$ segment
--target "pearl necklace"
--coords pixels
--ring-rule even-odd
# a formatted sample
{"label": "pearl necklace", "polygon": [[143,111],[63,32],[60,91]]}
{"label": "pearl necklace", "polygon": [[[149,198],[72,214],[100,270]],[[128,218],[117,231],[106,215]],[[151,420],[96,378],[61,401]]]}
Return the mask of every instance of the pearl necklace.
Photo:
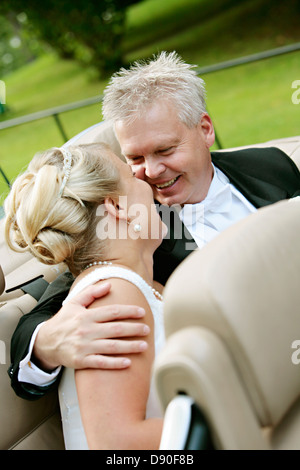
{"label": "pearl necklace", "polygon": [[[82,272],[91,267],[98,265],[113,265],[113,263],[109,261],[96,261],[91,263],[90,263],[80,272]],[[163,296],[156,290],[147,283],[147,284],[151,289],[154,295],[158,300],[163,301]]]}

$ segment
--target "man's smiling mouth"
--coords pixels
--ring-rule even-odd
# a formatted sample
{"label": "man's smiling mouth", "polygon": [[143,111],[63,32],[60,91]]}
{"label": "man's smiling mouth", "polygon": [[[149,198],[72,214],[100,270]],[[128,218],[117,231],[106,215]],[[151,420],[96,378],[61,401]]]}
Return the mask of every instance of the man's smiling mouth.
{"label": "man's smiling mouth", "polygon": [[155,184],[155,187],[158,189],[164,189],[169,187],[173,185],[178,179],[180,175],[176,177],[171,180],[168,181],[162,184]]}

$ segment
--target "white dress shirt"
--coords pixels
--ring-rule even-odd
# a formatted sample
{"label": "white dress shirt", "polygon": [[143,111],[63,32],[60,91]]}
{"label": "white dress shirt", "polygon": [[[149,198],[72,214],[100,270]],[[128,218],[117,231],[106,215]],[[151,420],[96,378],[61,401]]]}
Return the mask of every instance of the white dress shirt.
{"label": "white dress shirt", "polygon": [[19,367],[18,378],[20,382],[25,382],[36,385],[41,386],[47,386],[51,384],[55,380],[61,369],[61,367],[59,367],[50,373],[48,373],[38,368],[31,360],[32,352],[35,340],[38,332],[43,323],[40,323],[36,328],[31,338],[28,352],[25,358],[20,362]]}
{"label": "white dress shirt", "polygon": [[219,169],[213,165],[214,171],[213,178],[207,196],[202,202],[194,204],[187,204],[179,211],[179,218],[187,228],[197,244],[198,248],[201,248],[227,228],[247,216],[256,211],[256,209],[229,181],[226,175]]}
{"label": "white dress shirt", "polygon": [[[217,236],[221,232],[238,221],[257,210],[229,181],[225,174],[213,165],[214,171],[214,175],[207,196],[202,202],[195,204],[187,204],[179,211],[179,218],[187,228],[197,244],[198,248],[202,248],[207,243]],[[50,374],[41,370],[31,362],[31,356],[34,343],[38,330],[41,325],[39,325],[33,334],[27,356],[20,363],[20,368],[18,376],[20,381],[42,386],[49,385],[56,377],[59,373],[61,368],[58,368]]]}

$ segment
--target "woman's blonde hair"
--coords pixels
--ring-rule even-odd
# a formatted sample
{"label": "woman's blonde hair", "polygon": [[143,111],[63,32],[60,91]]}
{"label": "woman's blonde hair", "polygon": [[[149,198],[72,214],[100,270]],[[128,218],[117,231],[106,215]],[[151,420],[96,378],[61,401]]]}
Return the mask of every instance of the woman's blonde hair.
{"label": "woman's blonde hair", "polygon": [[62,196],[59,195],[64,176],[64,157],[62,151],[56,147],[35,156],[29,165],[27,170],[16,179],[5,202],[5,212],[6,216],[5,231],[6,240],[10,248],[16,251],[29,251],[43,263],[51,265],[65,261],[73,275],[78,275],[85,266],[91,262],[105,257],[105,243],[97,238],[96,229],[97,222],[96,213],[97,207],[102,204],[107,196],[116,197],[120,191],[120,174],[110,157],[110,149],[104,144],[95,143],[68,148],[72,156],[72,165],[70,175],[64,188]]}

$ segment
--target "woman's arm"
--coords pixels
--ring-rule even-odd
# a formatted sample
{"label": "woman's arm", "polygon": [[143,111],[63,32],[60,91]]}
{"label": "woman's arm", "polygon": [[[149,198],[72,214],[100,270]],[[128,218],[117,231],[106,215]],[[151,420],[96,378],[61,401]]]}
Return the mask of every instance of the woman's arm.
{"label": "woman's arm", "polygon": [[[43,324],[34,342],[33,354],[29,360],[46,373],[61,365],[73,368],[84,368],[88,367],[121,369],[130,365],[130,355],[134,352],[139,352],[142,341],[147,334],[142,322],[136,323],[135,318],[141,319],[144,315],[137,306],[121,305],[105,305],[91,312],[85,308],[96,298],[107,294],[109,287],[101,286],[90,286],[61,308],[62,302],[66,297],[74,279],[69,273],[64,273],[55,280],[47,289],[37,305],[32,311],[21,318],[13,335],[11,343],[11,356],[12,362],[9,369],[11,384],[17,395],[28,400],[37,400],[57,385],[49,374],[49,385],[40,386],[38,380],[31,371],[30,376],[23,381],[24,373],[20,377],[20,362],[24,360],[29,353],[29,346],[33,335],[38,325]],[[110,340],[111,334],[110,321],[118,321],[118,341],[113,341],[113,349]],[[137,342],[124,341],[123,338],[134,335],[140,338]],[[131,324],[124,322],[124,318],[130,318],[134,320]],[[84,329],[85,335],[81,334]]]}
{"label": "woman's arm", "polygon": [[105,298],[95,301],[92,308],[96,306],[112,303],[135,304],[145,309],[146,314],[142,321],[150,326],[151,331],[147,339],[148,347],[143,353],[131,355],[132,363],[130,368],[119,371],[109,370],[95,370],[89,369],[77,370],[75,376],[81,415],[88,443],[90,449],[158,449],[160,441],[162,426],[162,419],[145,419],[146,409],[150,385],[152,364],[154,359],[154,323],[152,313],[145,298],[138,288],[129,282],[121,279],[109,279],[112,286],[110,293]]}

